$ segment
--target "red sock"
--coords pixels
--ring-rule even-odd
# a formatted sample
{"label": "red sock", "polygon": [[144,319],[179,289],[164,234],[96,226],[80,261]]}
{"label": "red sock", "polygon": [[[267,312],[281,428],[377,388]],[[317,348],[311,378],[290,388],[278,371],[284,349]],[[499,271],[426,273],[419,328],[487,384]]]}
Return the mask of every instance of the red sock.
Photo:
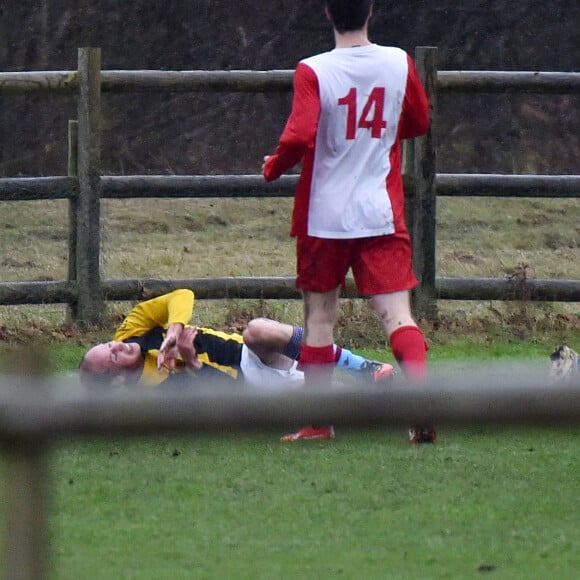
{"label": "red sock", "polygon": [[396,359],[402,367],[407,377],[413,380],[421,381],[425,379],[428,345],[421,330],[415,326],[405,326],[399,328],[392,333],[389,339],[391,349]]}
{"label": "red sock", "polygon": [[332,344],[327,346],[319,347],[313,347],[302,343],[300,353],[298,364],[298,368],[304,371],[305,379],[305,384],[311,385],[330,384],[335,364],[334,348]]}

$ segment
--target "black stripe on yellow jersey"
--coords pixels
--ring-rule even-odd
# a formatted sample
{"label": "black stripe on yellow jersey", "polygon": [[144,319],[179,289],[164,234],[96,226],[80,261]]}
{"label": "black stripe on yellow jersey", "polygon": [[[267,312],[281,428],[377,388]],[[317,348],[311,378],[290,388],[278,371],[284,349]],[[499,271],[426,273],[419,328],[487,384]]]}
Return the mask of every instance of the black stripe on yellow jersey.
{"label": "black stripe on yellow jersey", "polygon": [[[219,372],[222,378],[227,377],[237,379],[239,375],[243,342],[242,336],[237,333],[227,333],[209,328],[197,327],[198,333],[194,340],[194,344],[199,360],[204,363],[204,367],[201,371],[190,371],[177,361],[174,375],[170,375],[166,369],[157,371],[157,354],[165,336],[165,330],[161,327],[156,327],[140,335],[127,338],[122,342],[139,344],[144,360],[144,365],[140,382],[153,386],[158,385],[167,381],[171,383],[177,382],[178,376],[186,373],[201,377],[207,377],[213,374],[210,369]],[[179,377],[179,383],[183,383],[183,377]]]}

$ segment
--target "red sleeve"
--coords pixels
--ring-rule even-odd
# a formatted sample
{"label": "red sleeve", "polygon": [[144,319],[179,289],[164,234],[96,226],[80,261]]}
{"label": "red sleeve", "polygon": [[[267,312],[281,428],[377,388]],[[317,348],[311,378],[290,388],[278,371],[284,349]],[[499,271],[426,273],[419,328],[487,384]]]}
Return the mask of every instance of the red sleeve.
{"label": "red sleeve", "polygon": [[408,73],[405,93],[399,126],[399,137],[402,139],[412,138],[426,133],[429,127],[430,120],[429,113],[429,102],[413,61],[411,57],[407,54],[408,66]]}
{"label": "red sleeve", "polygon": [[281,136],[275,153],[265,163],[263,175],[267,181],[272,181],[301,161],[306,151],[314,146],[320,111],[320,101],[317,77],[312,69],[301,62],[297,67],[294,76],[293,85],[294,93],[291,113]]}

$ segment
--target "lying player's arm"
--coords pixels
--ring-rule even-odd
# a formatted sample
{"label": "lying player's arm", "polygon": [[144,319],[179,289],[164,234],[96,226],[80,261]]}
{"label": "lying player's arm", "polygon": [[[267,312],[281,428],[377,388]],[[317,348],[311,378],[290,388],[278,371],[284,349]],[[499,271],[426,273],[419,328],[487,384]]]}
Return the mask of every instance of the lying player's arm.
{"label": "lying player's arm", "polygon": [[114,340],[124,340],[129,337],[139,335],[159,326],[169,329],[169,325],[176,324],[186,325],[192,319],[194,304],[194,293],[187,289],[180,289],[137,304],[127,316],[115,334]]}
{"label": "lying player's arm", "polygon": [[194,343],[195,338],[197,334],[197,328],[189,326],[183,329],[177,342],[177,348],[186,367],[192,369],[198,369],[202,368],[203,364],[198,358]]}

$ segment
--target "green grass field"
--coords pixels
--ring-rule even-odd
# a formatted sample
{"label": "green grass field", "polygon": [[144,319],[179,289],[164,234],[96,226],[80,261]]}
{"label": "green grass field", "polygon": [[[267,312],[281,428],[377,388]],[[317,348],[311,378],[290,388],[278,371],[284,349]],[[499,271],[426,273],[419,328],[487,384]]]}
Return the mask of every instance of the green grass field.
{"label": "green grass field", "polygon": [[492,578],[576,579],[580,568],[578,446],[578,431],[460,429],[440,428],[440,441],[432,446],[410,446],[401,430],[338,431],[336,441],[279,444],[278,433],[163,438],[155,440],[68,442],[54,456],[54,500],[51,520],[54,536],[54,577],[61,579],[94,578],[184,579],[189,578],[409,578],[476,578],[489,572]]}

